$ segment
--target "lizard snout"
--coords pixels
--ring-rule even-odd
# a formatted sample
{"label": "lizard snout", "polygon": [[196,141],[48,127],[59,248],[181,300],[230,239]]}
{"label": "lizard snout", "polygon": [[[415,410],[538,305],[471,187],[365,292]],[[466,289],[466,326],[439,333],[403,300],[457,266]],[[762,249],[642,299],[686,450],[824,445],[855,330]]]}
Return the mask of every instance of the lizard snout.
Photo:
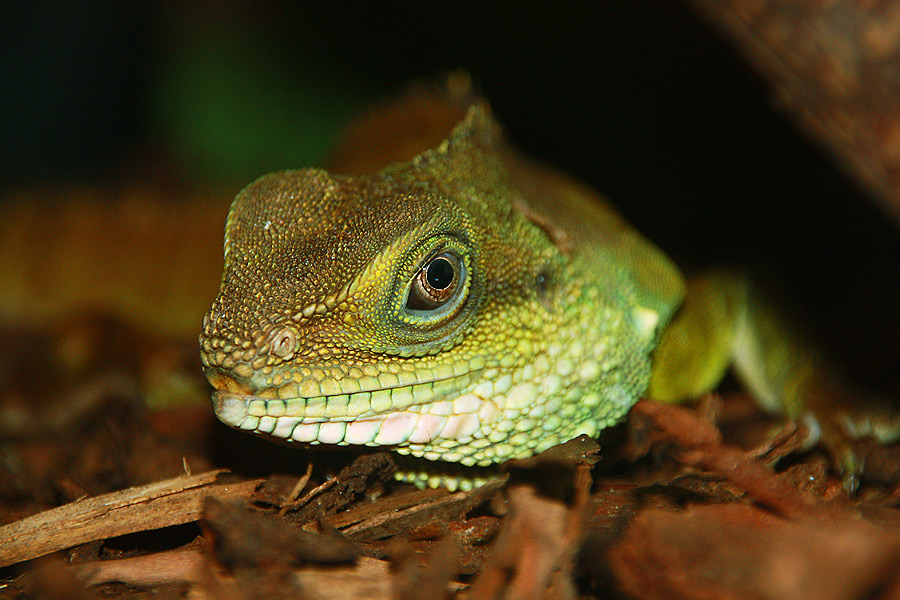
{"label": "lizard snout", "polygon": [[249,395],[251,391],[249,387],[245,384],[240,383],[233,377],[216,368],[208,368],[203,370],[210,384],[219,392],[229,392],[233,394]]}
{"label": "lizard snout", "polygon": [[279,323],[270,325],[250,338],[239,335],[231,340],[216,334],[207,327],[201,335],[200,341],[201,351],[201,361],[207,378],[216,389],[235,393],[252,394],[270,386],[263,383],[266,377],[276,365],[290,361],[295,357],[301,341],[299,332],[294,326]]}

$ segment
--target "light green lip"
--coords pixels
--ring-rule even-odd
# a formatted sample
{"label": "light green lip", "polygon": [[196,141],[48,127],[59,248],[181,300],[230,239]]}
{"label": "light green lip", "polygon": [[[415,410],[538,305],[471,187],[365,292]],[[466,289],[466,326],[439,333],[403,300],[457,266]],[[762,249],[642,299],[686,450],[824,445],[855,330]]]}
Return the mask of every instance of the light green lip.
{"label": "light green lip", "polygon": [[455,447],[455,440],[469,437],[482,425],[478,413],[486,404],[485,400],[466,391],[478,373],[469,373],[463,376],[366,392],[309,398],[266,398],[220,390],[212,394],[215,412],[220,420],[235,428],[295,441],[314,444],[325,443],[342,445],[355,444],[417,447],[439,441]]}

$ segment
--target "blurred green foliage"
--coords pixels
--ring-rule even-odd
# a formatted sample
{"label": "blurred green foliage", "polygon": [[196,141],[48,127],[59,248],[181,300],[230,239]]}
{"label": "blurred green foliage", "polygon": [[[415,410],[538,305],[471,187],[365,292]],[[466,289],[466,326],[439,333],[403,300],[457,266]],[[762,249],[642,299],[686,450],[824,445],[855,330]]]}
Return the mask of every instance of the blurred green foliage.
{"label": "blurred green foliage", "polygon": [[319,164],[351,114],[361,103],[362,91],[354,88],[340,73],[295,51],[278,52],[278,46],[257,23],[248,23],[239,11],[229,11],[213,20],[193,9],[179,11],[164,22],[159,42],[160,55],[151,80],[149,115],[153,122],[152,131],[164,137],[164,142],[180,163],[196,175],[212,181],[249,181],[267,171]]}

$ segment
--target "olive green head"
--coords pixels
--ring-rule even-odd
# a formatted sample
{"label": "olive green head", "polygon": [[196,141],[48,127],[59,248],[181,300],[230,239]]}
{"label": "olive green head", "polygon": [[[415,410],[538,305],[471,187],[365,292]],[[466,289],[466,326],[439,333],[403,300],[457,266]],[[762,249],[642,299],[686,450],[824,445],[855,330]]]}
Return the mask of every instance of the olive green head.
{"label": "olive green head", "polygon": [[[549,237],[514,208],[517,193],[509,187],[496,149],[498,133],[485,108],[477,105],[442,146],[373,176],[344,177],[313,169],[275,173],[262,177],[241,192],[233,204],[226,224],[225,267],[220,292],[205,318],[201,338],[203,368],[222,398],[286,399],[285,413],[308,419],[354,419],[458,397],[480,379],[485,371],[530,360],[519,347],[545,335],[544,321],[551,320],[555,303],[552,274],[559,269],[560,253]],[[385,398],[372,397],[373,392],[399,390]]]}
{"label": "olive green head", "polygon": [[[592,433],[622,416],[645,384],[651,336],[628,313],[628,298],[584,281],[577,273],[591,265],[568,250],[527,207],[528,203],[511,179],[498,129],[485,106],[476,104],[446,142],[406,163],[393,165],[374,176],[335,176],[320,170],[287,171],[264,176],[243,190],[234,201],[226,224],[225,267],[220,292],[204,320],[201,343],[204,372],[217,391],[213,395],[218,417],[233,426],[289,440],[312,443],[388,445],[424,457],[479,465],[528,454],[574,433]],[[615,274],[615,264],[603,268]]]}

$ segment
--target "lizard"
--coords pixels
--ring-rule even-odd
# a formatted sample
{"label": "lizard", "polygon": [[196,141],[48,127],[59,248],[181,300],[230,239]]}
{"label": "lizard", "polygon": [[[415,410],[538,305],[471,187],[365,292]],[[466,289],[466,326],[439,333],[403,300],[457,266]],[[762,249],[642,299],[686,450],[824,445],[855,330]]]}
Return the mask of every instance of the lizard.
{"label": "lizard", "polygon": [[886,442],[900,435],[900,420],[892,409],[874,410],[836,399],[843,384],[826,361],[743,276],[721,270],[686,278],[665,254],[629,225],[600,193],[553,168],[523,156],[507,142],[485,99],[469,98],[462,119],[445,139],[409,160],[400,160],[371,175],[338,175],[319,169],[284,170],[260,177],[236,195],[226,221],[221,289],[203,320],[200,342],[202,363],[218,418],[233,427],[293,443],[384,446],[436,466],[397,471],[397,478],[425,486],[470,487],[482,482],[481,475],[447,476],[437,464],[492,468],[506,460],[530,456],[580,435],[595,436],[624,419],[639,397],[678,403],[712,391],[731,367],[765,410],[808,423],[811,444],[820,438],[833,455],[848,489],[853,489],[863,468],[850,443],[852,437],[871,436]]}

